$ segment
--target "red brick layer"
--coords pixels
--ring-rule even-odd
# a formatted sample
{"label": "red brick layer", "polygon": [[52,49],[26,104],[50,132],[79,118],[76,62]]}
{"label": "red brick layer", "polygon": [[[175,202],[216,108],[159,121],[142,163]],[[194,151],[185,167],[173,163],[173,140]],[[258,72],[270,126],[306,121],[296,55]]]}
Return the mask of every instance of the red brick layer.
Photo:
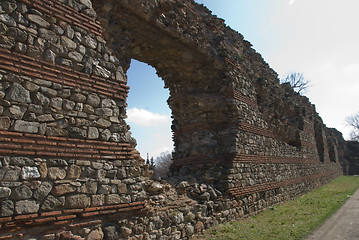
{"label": "red brick layer", "polygon": [[301,140],[301,146],[304,147],[312,149],[317,149],[317,147],[316,143],[311,142],[303,140]]}
{"label": "red brick layer", "polygon": [[[92,224],[95,221],[83,222],[84,219],[94,216],[105,215],[110,218],[109,214],[115,215],[116,214],[122,214],[127,213],[136,214],[145,211],[146,206],[146,202],[133,202],[131,203],[125,203],[121,204],[111,205],[81,209],[72,209],[60,211],[46,212],[38,214],[34,214],[20,215],[12,217],[0,217],[0,222],[2,225],[0,228],[0,239],[11,239],[11,237],[16,237],[16,235],[9,234],[12,232],[23,227],[46,225],[52,226],[66,225],[70,227],[82,227],[87,226]],[[96,220],[96,223],[100,223],[102,220]],[[5,237],[12,236],[9,238]]]}
{"label": "red brick layer", "polygon": [[39,78],[64,85],[77,87],[83,90],[98,93],[116,99],[126,100],[129,88],[128,86],[109,79],[105,79],[100,77],[75,71],[68,67],[59,65],[54,65],[50,63],[43,61],[21,54],[10,51],[6,49],[0,48],[0,69],[1,69],[13,72],[17,74],[23,75],[35,78]]}
{"label": "red brick layer", "polygon": [[301,177],[286,180],[279,182],[273,182],[255,185],[229,189],[228,192],[232,197],[243,197],[243,196],[261,192],[263,192],[288,186],[301,183],[303,182],[314,181],[318,179],[330,176],[340,172],[334,170],[334,171],[320,173]]}
{"label": "red brick layer", "polygon": [[97,20],[85,14],[78,12],[72,8],[64,4],[57,0],[19,0],[22,2],[36,9],[45,14],[55,17],[60,20],[69,24],[69,25],[76,26],[80,27],[96,35],[101,36],[102,34],[102,28]]}
{"label": "red brick layer", "polygon": [[0,131],[0,155],[17,155],[26,156],[70,158],[92,160],[97,159],[120,160],[129,160],[133,159],[133,153],[134,149],[130,147],[130,144],[126,143],[109,142],[92,140],[86,140],[62,137],[55,137],[33,134],[4,131]]}
{"label": "red brick layer", "polygon": [[267,164],[275,164],[273,163],[280,164],[299,164],[303,163],[304,164],[319,163],[320,161],[316,159],[301,158],[295,157],[274,156],[253,155],[245,154],[236,154],[232,157],[231,158],[231,162],[236,163],[246,163]]}
{"label": "red brick layer", "polygon": [[256,100],[251,98],[247,96],[242,95],[241,93],[235,90],[232,90],[234,91],[228,94],[233,98],[242,102],[248,105],[249,106],[257,108],[257,102]]}
{"label": "red brick layer", "polygon": [[237,123],[220,124],[214,123],[198,123],[188,124],[180,129],[174,131],[174,134],[176,137],[181,135],[199,131],[205,131],[218,130],[228,128],[236,128],[242,131],[253,133],[259,135],[273,138],[275,137],[272,131],[268,129],[266,129],[253,125],[243,122],[239,122]]}
{"label": "red brick layer", "polygon": [[200,156],[188,158],[174,159],[173,164],[174,167],[179,167],[184,165],[188,165],[203,164],[209,163],[213,164],[221,162],[226,164],[241,163],[265,164],[307,164],[320,163],[320,160],[316,159],[306,158],[295,157],[273,156],[258,155],[242,154],[231,154],[224,156],[211,157],[205,156]]}

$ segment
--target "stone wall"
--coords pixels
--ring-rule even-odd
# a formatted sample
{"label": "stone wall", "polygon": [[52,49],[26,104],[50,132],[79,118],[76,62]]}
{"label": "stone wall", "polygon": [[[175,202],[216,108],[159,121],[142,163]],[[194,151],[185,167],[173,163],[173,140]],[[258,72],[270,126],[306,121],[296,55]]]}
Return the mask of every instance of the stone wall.
{"label": "stone wall", "polygon": [[350,141],[348,142],[347,143],[347,151],[344,152],[344,161],[341,161],[341,164],[346,175],[359,175],[359,143],[355,141]]}
{"label": "stone wall", "polygon": [[[276,74],[238,33],[227,27],[206,8],[191,1],[119,0],[3,0],[0,7],[0,235],[1,239],[185,239],[215,224],[255,214],[270,206],[286,201],[321,185],[342,174],[338,161],[341,155],[340,142],[325,126],[308,99],[295,93],[288,85],[280,85]],[[128,90],[126,72],[133,57],[154,66],[170,92],[169,104],[173,119],[172,126],[175,149],[170,178],[157,181],[150,178],[152,173],[136,151],[136,140],[131,137],[130,127],[126,123],[126,101]]]}
{"label": "stone wall", "polygon": [[[338,158],[341,166],[345,175],[359,175],[359,142],[355,141],[345,141],[342,135],[342,133],[332,128],[327,129],[327,133],[329,136],[329,141],[330,149],[329,154]],[[331,146],[335,145],[338,147],[334,148]]]}

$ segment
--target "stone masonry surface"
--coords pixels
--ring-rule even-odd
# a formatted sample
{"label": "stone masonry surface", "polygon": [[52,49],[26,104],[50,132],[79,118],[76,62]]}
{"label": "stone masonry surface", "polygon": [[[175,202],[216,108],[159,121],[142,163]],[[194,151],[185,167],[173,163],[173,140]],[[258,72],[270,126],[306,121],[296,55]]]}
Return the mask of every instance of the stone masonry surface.
{"label": "stone masonry surface", "polygon": [[[326,127],[308,99],[295,93],[287,84],[279,84],[277,75],[238,33],[228,27],[205,7],[189,0],[0,0],[0,239],[187,239],[213,225],[251,215],[316,188],[342,174],[347,173],[359,155],[355,143],[346,143],[338,131]],[[169,105],[172,111],[172,126],[175,149],[169,177],[165,180],[152,178],[152,172],[136,150],[136,143],[126,122],[126,99],[129,91],[126,74],[132,58],[151,64],[170,90]]]}

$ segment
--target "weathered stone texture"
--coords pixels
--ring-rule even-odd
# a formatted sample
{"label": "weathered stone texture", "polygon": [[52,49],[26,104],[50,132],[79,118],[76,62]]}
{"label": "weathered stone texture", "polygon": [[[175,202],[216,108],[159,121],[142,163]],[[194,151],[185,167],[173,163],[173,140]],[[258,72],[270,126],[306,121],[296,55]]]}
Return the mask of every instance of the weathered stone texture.
{"label": "weathered stone texture", "polygon": [[19,200],[21,201],[17,201],[15,205],[15,210],[16,214],[27,214],[34,213],[38,212],[39,208],[39,204],[32,200]]}
{"label": "weathered stone texture", "polygon": [[[227,27],[207,9],[192,1],[112,0],[78,0],[44,1],[7,0],[0,2],[0,237],[44,239],[186,239],[212,225],[254,214],[319,186],[342,174],[338,162],[344,155],[345,143],[326,127],[307,98],[295,94],[288,85],[280,85],[276,74],[239,34]],[[132,57],[154,66],[170,91],[169,103],[173,119],[172,126],[175,149],[169,180],[151,180],[152,172],[134,149],[136,143],[126,123],[127,71]]]}

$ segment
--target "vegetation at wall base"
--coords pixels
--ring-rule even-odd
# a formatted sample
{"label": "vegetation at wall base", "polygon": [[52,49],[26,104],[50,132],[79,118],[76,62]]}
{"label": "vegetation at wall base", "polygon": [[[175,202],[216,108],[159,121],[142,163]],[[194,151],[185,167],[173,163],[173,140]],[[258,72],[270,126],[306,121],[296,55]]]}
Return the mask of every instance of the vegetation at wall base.
{"label": "vegetation at wall base", "polygon": [[342,176],[323,186],[307,194],[301,196],[296,199],[266,210],[260,214],[253,217],[247,218],[240,221],[223,224],[213,227],[204,234],[205,239],[239,239],[252,240],[256,239],[277,240],[302,239],[309,235],[312,231],[318,227],[340,207],[344,204],[347,199],[359,188],[359,176]]}

